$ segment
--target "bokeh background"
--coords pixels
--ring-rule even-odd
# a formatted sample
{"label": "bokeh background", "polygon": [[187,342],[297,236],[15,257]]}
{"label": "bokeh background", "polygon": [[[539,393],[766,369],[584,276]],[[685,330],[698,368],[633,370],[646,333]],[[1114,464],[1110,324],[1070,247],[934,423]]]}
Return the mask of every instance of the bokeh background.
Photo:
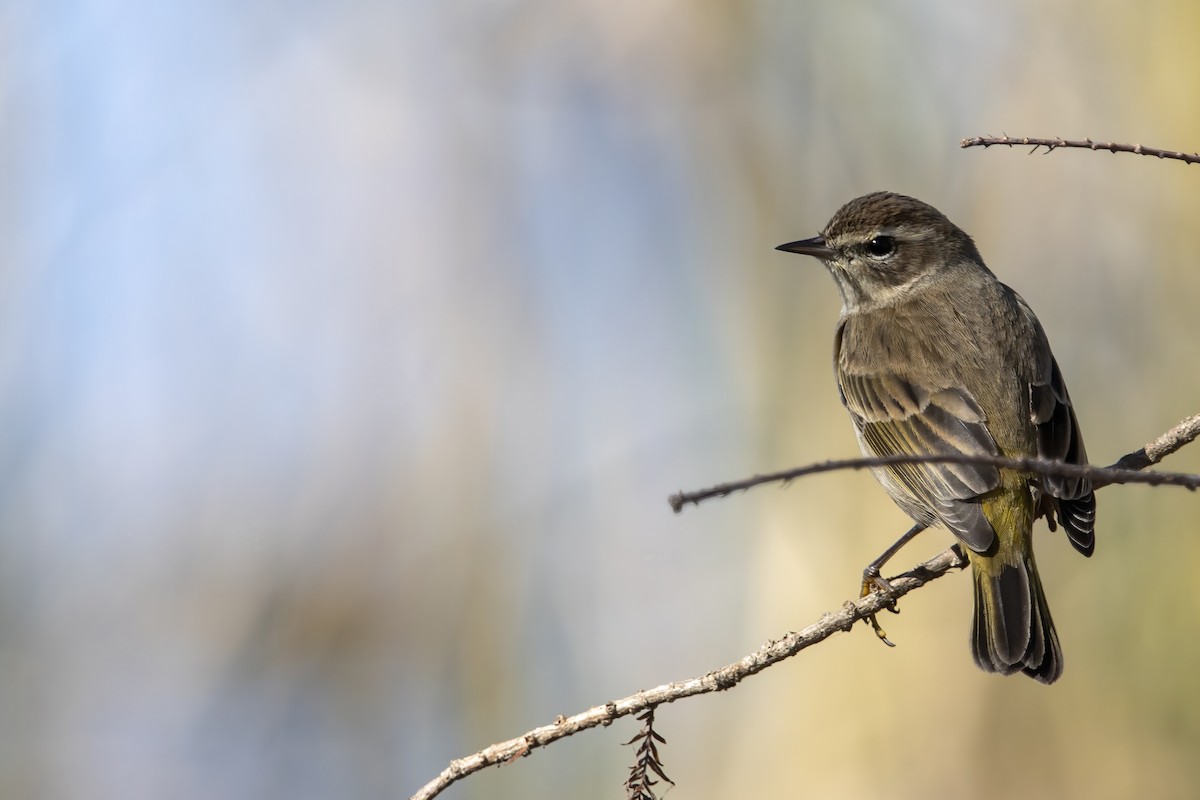
{"label": "bokeh background", "polygon": [[[1196,238],[1200,172],[1183,164],[1099,153],[959,150],[959,138],[982,133],[1082,137],[1200,150],[1200,6],[1189,2],[837,3],[544,0],[409,2],[111,2],[0,5],[0,796],[13,798],[406,797],[455,758],[608,699],[724,664],[854,596],[861,567],[908,525],[867,474],[831,474],[670,513],[669,492],[857,452],[829,367],[837,293],[819,265],[772,248],[816,232],[845,199],[884,187],[936,204],[974,236],[991,267],[1038,310],[1072,390],[1094,462],[1107,463],[1199,410]],[[1180,490],[1113,487],[1100,494],[1099,548],[1089,562],[1042,529],[1037,553],[1067,657],[1066,677],[1053,687],[978,673],[968,651],[970,580],[958,574],[913,595],[885,622],[898,647],[889,651],[860,627],[728,691],[661,709],[662,757],[682,797],[1191,797],[1200,778],[1200,605],[1196,497]],[[636,723],[628,719],[464,780],[445,797],[621,797]],[[935,532],[899,557],[910,565],[949,544]],[[1197,447],[1163,466],[1200,471]]]}

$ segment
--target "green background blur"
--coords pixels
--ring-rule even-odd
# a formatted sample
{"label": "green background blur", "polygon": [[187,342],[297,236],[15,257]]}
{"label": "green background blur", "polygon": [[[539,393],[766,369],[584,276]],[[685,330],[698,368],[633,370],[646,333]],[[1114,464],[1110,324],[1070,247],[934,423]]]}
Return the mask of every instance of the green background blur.
{"label": "green background blur", "polygon": [[[727,663],[853,597],[861,568],[909,524],[867,474],[835,473],[669,513],[669,492],[857,452],[829,367],[837,291],[818,264],[771,248],[815,233],[842,202],[873,189],[899,190],[933,203],[974,236],[989,265],[1039,312],[1072,391],[1093,462],[1107,463],[1200,409],[1197,235],[1200,171],[1182,164],[1084,151],[959,150],[960,137],[1005,132],[1200,149],[1200,7],[1194,3],[690,2],[667,0],[7,3],[0,10],[0,794],[9,798],[405,797],[457,757],[588,706]],[[1200,778],[1199,499],[1181,490],[1114,487],[1100,493],[1097,554],[1089,562],[1040,528],[1037,554],[1066,655],[1066,677],[1053,687],[981,674],[968,653],[970,581],[956,574],[906,599],[885,625],[899,647],[888,651],[862,626],[728,691],[660,709],[663,758],[679,797],[1191,797]],[[621,797],[636,722],[625,720],[460,782],[447,798]],[[950,543],[940,531],[918,541],[896,563],[903,568]],[[1163,465],[1200,471],[1200,446]]]}

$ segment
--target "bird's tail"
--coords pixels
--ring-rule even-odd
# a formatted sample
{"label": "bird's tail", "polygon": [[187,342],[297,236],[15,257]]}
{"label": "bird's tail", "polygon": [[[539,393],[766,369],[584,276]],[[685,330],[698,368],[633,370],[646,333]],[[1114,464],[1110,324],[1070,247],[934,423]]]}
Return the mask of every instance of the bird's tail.
{"label": "bird's tail", "polygon": [[1003,547],[994,555],[971,555],[975,599],[971,641],[975,662],[984,671],[1010,674],[1020,670],[1041,683],[1051,684],[1062,675],[1063,655],[1030,548],[1007,553]]}

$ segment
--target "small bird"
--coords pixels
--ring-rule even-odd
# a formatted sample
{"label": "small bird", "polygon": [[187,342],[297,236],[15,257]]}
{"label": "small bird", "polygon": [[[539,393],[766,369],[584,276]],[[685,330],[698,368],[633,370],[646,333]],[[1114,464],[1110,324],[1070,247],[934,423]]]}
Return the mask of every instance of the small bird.
{"label": "small bird", "polygon": [[[779,250],[813,256],[825,265],[834,278],[844,303],[834,339],[834,365],[841,399],[851,417],[864,456],[925,455],[1035,457],[1082,465],[1088,461],[1071,400],[1041,324],[1023,298],[998,280],[985,265],[972,239],[931,205],[903,195],[879,191],[854,199],[838,210],[819,236],[778,246]],[[971,640],[975,662],[985,671],[1008,674],[1019,671],[1049,685],[1063,674],[1062,652],[1034,560],[1031,529],[1036,518],[1045,515],[1052,530],[1060,523],[1074,548],[1087,557],[1094,551],[1095,498],[1090,480],[1035,475],[983,464],[900,464],[871,470],[892,499],[917,523],[903,541],[927,527],[940,524],[958,538],[973,569],[974,611]]]}

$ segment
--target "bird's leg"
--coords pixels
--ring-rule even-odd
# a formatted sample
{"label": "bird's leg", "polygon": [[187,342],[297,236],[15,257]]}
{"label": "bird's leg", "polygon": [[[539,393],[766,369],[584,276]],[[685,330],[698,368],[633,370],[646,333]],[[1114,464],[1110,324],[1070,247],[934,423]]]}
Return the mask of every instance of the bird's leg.
{"label": "bird's leg", "polygon": [[865,597],[874,589],[879,589],[886,592],[892,589],[891,584],[881,577],[881,569],[900,549],[928,527],[923,524],[917,523],[891,545],[877,558],[868,565],[863,571],[863,584],[861,597]]}
{"label": "bird's leg", "polygon": [[[863,577],[860,597],[865,597],[876,590],[886,593],[892,592],[892,585],[881,576],[881,569],[901,548],[928,527],[923,524],[917,523],[912,527],[863,570]],[[879,623],[875,614],[871,614],[865,619],[872,627],[879,639],[889,646],[895,646],[887,637],[886,633]],[[894,601],[887,608],[894,613],[899,613]]]}

